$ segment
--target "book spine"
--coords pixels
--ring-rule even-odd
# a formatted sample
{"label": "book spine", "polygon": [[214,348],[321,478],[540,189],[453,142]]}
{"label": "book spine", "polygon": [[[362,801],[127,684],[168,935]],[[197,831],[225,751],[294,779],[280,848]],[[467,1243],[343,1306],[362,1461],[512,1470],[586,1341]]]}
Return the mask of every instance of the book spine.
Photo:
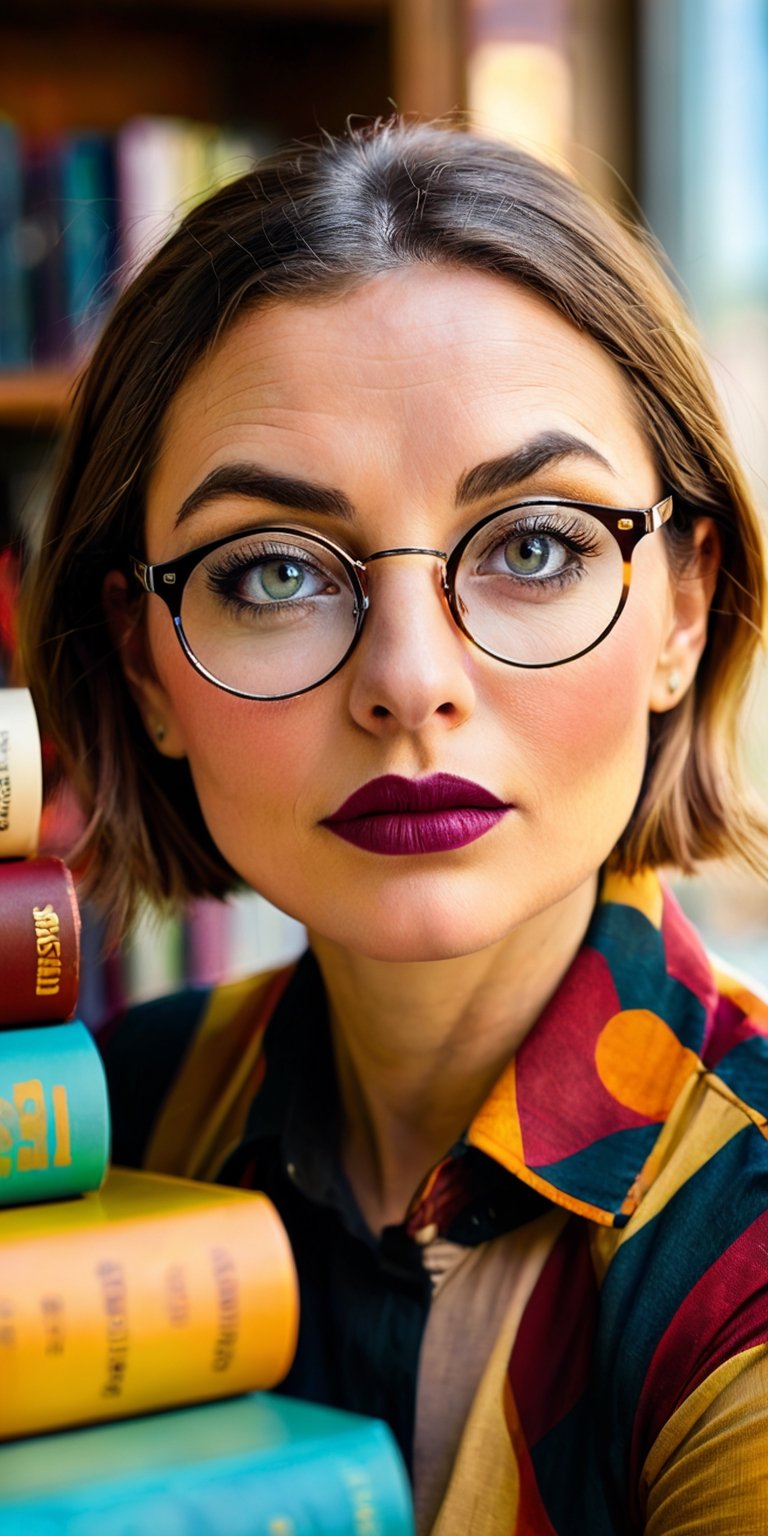
{"label": "book spine", "polygon": [[230,908],[224,902],[205,899],[190,901],[186,910],[184,928],[184,951],[183,956],[185,976],[192,986],[217,985],[228,977],[228,965],[229,932],[232,920]]}
{"label": "book spine", "polygon": [[0,865],[0,1026],[67,1021],[75,1011],[79,984],[80,917],[71,873],[59,858],[39,858]]}
{"label": "book spine", "polygon": [[0,1439],[105,1419],[111,1419],[273,1386],[287,1373],[295,1348],[298,1314],[297,1287],[292,1255],[282,1223],[265,1196],[167,1214],[129,1217],[106,1223],[96,1194],[82,1197],[82,1226],[41,1226],[39,1233],[4,1242],[0,1230]]}
{"label": "book spine", "polygon": [[67,356],[71,345],[71,329],[65,307],[63,261],[62,216],[60,189],[60,160],[64,135],[28,137],[24,142],[24,224],[28,234],[32,340],[32,361],[34,365],[56,362]]}
{"label": "book spine", "polygon": [[21,163],[18,134],[12,122],[0,118],[0,368],[23,366],[28,361],[29,333],[25,279],[19,256],[23,233],[22,214],[23,209]]}
{"label": "book spine", "polygon": [[78,1022],[57,1026],[0,1032],[0,1206],[68,1197],[100,1188],[108,1165],[110,1137],[109,1105],[104,1071],[98,1050],[84,1024]]}
{"label": "book spine", "polygon": [[61,164],[61,187],[64,222],[63,256],[67,311],[70,317],[76,356],[84,356],[94,341],[109,302],[112,276],[115,263],[114,162],[112,138],[107,134],[90,132],[69,135],[63,144]]}
{"label": "book spine", "polygon": [[31,696],[27,689],[3,688],[0,692],[0,859],[15,859],[34,855],[38,845],[42,807],[42,763],[39,730]]}
{"label": "book spine", "polygon": [[[403,1464],[390,1431],[380,1421],[359,1419],[357,1427],[305,1438],[288,1435],[283,1444],[230,1455],[225,1451],[210,1462],[173,1464],[173,1451],[167,1466],[152,1465],[104,1479],[100,1472],[57,1494],[37,1491],[26,1498],[12,1496],[0,1518],[0,1536],[57,1536],[60,1532],[77,1530],[77,1536],[135,1536],[140,1530],[172,1531],[174,1536],[304,1536],[414,1536],[412,1504]],[[0,1452],[0,1477],[4,1471],[3,1458],[15,1449]],[[95,1439],[92,1449],[98,1467],[99,1444]]]}
{"label": "book spine", "polygon": [[131,1004],[143,1002],[174,991],[184,984],[184,944],[183,921],[179,915],[161,915],[146,907],[138,917],[121,948],[124,993]]}

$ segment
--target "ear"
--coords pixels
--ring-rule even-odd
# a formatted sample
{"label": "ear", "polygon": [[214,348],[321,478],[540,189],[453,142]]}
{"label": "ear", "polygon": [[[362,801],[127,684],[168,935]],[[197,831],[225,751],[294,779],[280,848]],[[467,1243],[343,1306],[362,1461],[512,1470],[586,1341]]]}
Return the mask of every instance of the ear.
{"label": "ear", "polygon": [[706,641],[709,612],[716,584],[722,553],[719,531],[711,518],[703,517],[695,521],[692,546],[684,568],[677,577],[673,576],[673,617],[658,658],[653,678],[649,704],[651,712],[665,712],[674,708],[692,684]]}
{"label": "ear", "polygon": [[166,691],[158,679],[152,660],[147,639],[144,601],[140,595],[134,599],[129,595],[127,579],[121,571],[111,571],[105,578],[102,590],[102,600],[108,629],[118,654],[127,685],[141,715],[146,731],[157,751],[166,757],[180,759],[186,756],[183,736]]}

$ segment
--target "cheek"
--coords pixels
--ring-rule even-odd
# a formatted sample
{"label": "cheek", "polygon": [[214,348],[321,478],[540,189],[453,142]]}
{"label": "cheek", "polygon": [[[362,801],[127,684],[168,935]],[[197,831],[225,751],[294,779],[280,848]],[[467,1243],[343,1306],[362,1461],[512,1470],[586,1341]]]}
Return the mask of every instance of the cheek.
{"label": "cheek", "polygon": [[304,711],[278,703],[266,704],[236,698],[203,683],[200,690],[187,690],[177,699],[177,715],[185,737],[190,765],[206,819],[220,806],[233,810],[248,803],[267,803],[273,813],[291,806],[308,779],[308,759],[313,755],[314,733]]}
{"label": "cheek", "polygon": [[528,721],[522,725],[538,761],[542,783],[557,789],[565,801],[578,801],[599,815],[610,816],[613,831],[618,838],[632,812],[644,775],[649,733],[649,702],[660,646],[670,619],[670,596],[666,568],[654,550],[655,564],[637,573],[627,606],[613,631],[594,650],[575,662],[537,674],[529,674],[525,680]]}
{"label": "cheek", "polygon": [[586,659],[582,668],[575,662],[572,675],[558,692],[557,707],[553,709],[549,731],[543,727],[545,741],[554,750],[556,742],[569,760],[580,767],[606,765],[629,749],[644,748],[647,738],[647,670],[638,659],[623,658],[621,665],[612,665],[608,651],[604,655]]}
{"label": "cheek", "polygon": [[294,820],[297,803],[309,799],[317,778],[316,762],[328,757],[328,705],[313,694],[285,702],[264,703],[238,698],[204,681],[186,661],[172,635],[160,633],[152,647],[154,662],[181,736],[203,815],[213,838],[236,868],[243,850],[242,838],[252,838],[256,811],[260,840]]}
{"label": "cheek", "polygon": [[530,803],[537,825],[557,828],[556,846],[562,856],[570,845],[576,847],[597,841],[596,862],[607,855],[623,831],[633,811],[643,776],[647,752],[649,667],[640,654],[625,645],[612,647],[605,643],[583,660],[540,674],[529,674],[518,686],[505,712],[508,738],[521,744],[524,753]]}

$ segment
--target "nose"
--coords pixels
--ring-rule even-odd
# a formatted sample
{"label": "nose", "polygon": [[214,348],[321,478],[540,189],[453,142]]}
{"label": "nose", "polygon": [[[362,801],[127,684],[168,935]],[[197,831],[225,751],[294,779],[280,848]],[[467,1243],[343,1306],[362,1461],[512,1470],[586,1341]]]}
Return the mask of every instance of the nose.
{"label": "nose", "polygon": [[375,556],[368,566],[370,604],[359,644],[350,662],[349,706],[355,721],[365,729],[384,736],[402,730],[412,733],[433,726],[451,729],[462,723],[472,712],[476,703],[469,644],[451,618],[443,590],[443,565],[438,551],[386,551],[386,559]]}

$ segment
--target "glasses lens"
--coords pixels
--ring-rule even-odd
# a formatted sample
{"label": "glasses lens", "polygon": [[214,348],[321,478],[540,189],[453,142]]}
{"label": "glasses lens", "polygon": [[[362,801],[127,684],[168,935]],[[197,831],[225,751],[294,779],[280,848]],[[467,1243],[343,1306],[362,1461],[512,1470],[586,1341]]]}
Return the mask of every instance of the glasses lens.
{"label": "glasses lens", "polygon": [[623,586],[623,562],[619,545],[611,533],[595,517],[575,506],[542,505],[508,510],[486,524],[473,537],[462,554],[455,579],[456,605],[465,629],[481,647],[504,660],[525,665],[552,665],[573,657],[594,644],[618,612]]}
{"label": "glasses lens", "polygon": [[291,532],[267,529],[225,543],[200,560],[185,585],[180,618],[187,644],[202,667],[217,681],[248,696],[275,698],[296,693],[323,680],[340,664],[356,635],[358,604],[351,578],[342,562],[319,540]]}

